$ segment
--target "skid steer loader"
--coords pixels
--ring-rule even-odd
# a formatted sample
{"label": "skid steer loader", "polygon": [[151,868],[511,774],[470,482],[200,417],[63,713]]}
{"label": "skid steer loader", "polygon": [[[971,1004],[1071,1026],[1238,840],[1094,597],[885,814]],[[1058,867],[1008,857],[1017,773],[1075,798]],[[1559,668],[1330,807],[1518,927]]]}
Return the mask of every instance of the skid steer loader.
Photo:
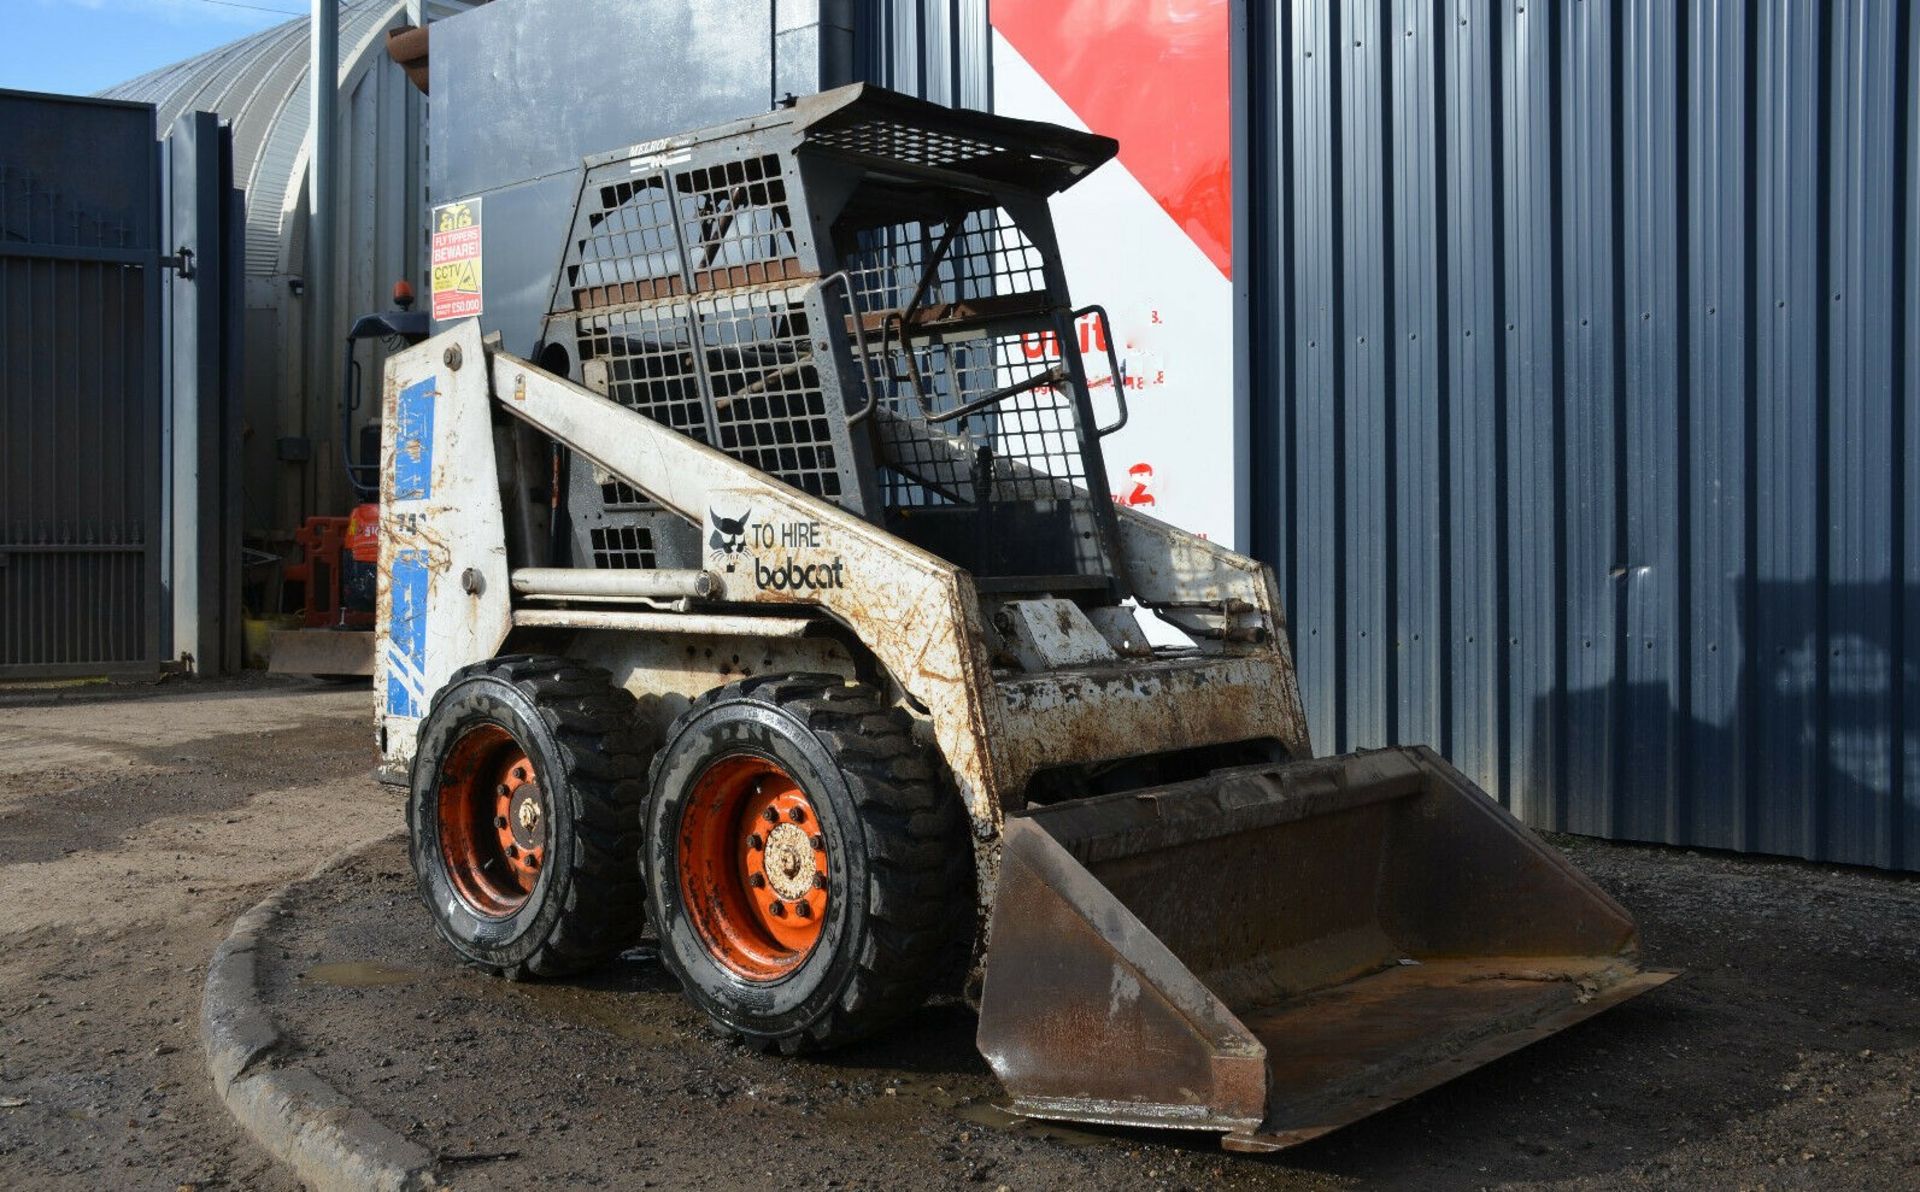
{"label": "skid steer loader", "polygon": [[795,101],[765,115],[588,158],[539,350],[519,359],[467,322],[391,359],[385,389],[377,697],[383,764],[408,780],[412,863],[442,935],[466,959],[512,978],[572,973],[631,947],[647,917],[684,992],[721,1031],[784,1054],[838,1045],[880,1029],[951,979],[978,1005],[978,1045],[1023,1115],[1216,1131],[1235,1149],[1269,1150],[1325,1133],[1665,981],[1639,964],[1631,916],[1431,750],[1404,747],[1323,759],[1311,751],[1273,574],[1262,564],[1111,502],[1099,442],[1127,419],[1113,335],[1102,359],[1082,360],[1069,301],[1047,200],[1115,154],[1113,140],[1052,126],[949,110],[860,85]]}

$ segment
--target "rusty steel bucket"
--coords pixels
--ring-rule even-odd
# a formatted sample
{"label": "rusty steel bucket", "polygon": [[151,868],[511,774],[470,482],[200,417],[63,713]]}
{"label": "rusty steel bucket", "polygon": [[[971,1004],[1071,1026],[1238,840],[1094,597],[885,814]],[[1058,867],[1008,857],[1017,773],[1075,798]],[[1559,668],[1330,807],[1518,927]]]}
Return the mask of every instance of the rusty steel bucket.
{"label": "rusty steel bucket", "polygon": [[1013,1111],[1038,1118],[1223,1131],[1228,1149],[1271,1150],[1303,1142],[1423,1091],[1671,979],[1637,963],[1638,928],[1625,910],[1429,748],[1405,748],[1218,772],[1203,779],[1038,808],[1008,817],[979,1024],[978,1045],[1011,1095]]}

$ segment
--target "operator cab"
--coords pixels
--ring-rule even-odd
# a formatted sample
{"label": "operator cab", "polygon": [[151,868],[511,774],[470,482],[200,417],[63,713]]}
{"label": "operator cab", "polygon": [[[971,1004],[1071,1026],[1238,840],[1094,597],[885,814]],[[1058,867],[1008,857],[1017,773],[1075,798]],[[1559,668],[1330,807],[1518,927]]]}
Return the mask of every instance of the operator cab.
{"label": "operator cab", "polygon": [[[1098,441],[1125,423],[1124,382],[1101,309],[1073,310],[1046,200],[1115,154],[1112,139],[1036,123],[946,108],[862,84],[791,102],[765,115],[589,158],[545,329],[542,363],[562,364],[585,386],[874,523],[970,572],[982,594],[1060,596],[1108,605],[1128,595]],[[567,481],[572,560],[601,568],[697,566],[706,553],[697,528],[579,460]],[[1097,317],[1106,351],[1090,381],[1074,328],[1081,314]]]}

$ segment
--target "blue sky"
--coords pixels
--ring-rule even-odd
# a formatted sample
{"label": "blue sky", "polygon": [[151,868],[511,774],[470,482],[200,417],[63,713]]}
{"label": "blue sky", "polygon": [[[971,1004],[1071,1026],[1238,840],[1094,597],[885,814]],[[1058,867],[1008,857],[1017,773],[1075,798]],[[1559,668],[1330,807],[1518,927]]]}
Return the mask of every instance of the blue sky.
{"label": "blue sky", "polygon": [[311,5],[304,0],[0,0],[0,88],[87,94],[306,13]]}

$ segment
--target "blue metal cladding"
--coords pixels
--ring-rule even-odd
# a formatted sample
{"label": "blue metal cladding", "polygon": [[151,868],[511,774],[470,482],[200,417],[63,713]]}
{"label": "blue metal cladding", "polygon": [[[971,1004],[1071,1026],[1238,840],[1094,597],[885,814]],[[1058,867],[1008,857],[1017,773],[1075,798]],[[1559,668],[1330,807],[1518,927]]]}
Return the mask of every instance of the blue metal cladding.
{"label": "blue metal cladding", "polygon": [[1910,6],[1893,0],[1536,0],[1242,3],[1237,251],[1252,548],[1279,567],[1316,746],[1322,751],[1429,741],[1533,825],[1574,832],[1920,870],[1920,318],[1915,76],[1920,37]]}
{"label": "blue metal cladding", "polygon": [[854,72],[858,78],[952,107],[986,110],[991,108],[991,33],[988,18],[988,0],[851,0],[851,18],[856,31]]}

